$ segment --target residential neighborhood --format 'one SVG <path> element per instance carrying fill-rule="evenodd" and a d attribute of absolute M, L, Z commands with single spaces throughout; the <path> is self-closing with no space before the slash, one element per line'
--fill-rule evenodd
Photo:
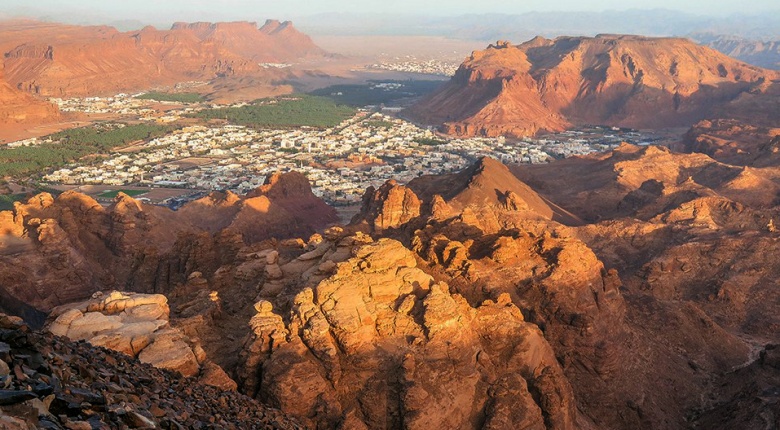
<path fill-rule="evenodd" d="M 114 152 L 110 157 L 96 164 L 73 164 L 44 176 L 44 181 L 55 184 L 167 187 L 206 190 L 231 190 L 238 193 L 245 193 L 261 185 L 267 176 L 278 171 L 298 170 L 307 176 L 316 194 L 335 206 L 357 203 L 368 186 L 378 186 L 392 178 L 403 184 L 420 175 L 455 172 L 482 156 L 494 157 L 505 163 L 546 163 L 552 159 L 604 150 L 619 144 L 623 139 L 617 136 L 605 137 L 596 142 L 581 138 L 573 132 L 568 140 L 536 139 L 513 141 L 502 138 L 475 138 L 457 139 L 440 136 L 432 131 L 387 115 L 363 110 L 336 127 L 323 130 L 313 128 L 256 130 L 251 128 L 233 125 L 210 126 L 200 125 L 185 127 L 167 135 Z"/>

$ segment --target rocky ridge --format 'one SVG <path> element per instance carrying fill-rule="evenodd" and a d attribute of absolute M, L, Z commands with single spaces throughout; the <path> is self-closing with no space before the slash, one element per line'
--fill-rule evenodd
<path fill-rule="evenodd" d="M 270 177 L 268 183 L 250 197 L 231 196 L 214 204 L 214 196 L 192 203 L 176 212 L 160 207 L 144 204 L 121 193 L 107 209 L 90 197 L 74 192 L 66 192 L 55 198 L 46 193 L 33 197 L 26 203 L 17 203 L 13 211 L 0 212 L 0 276 L 5 294 L 21 303 L 17 309 L 4 309 L 9 312 L 40 311 L 47 312 L 59 305 L 85 299 L 95 292 L 117 289 L 146 293 L 173 293 L 177 285 L 186 284 L 191 273 L 198 272 L 211 276 L 224 261 L 232 261 L 239 249 L 247 243 L 278 237 L 308 235 L 337 219 L 335 211 L 313 195 L 307 182 L 300 174 L 292 173 Z M 215 218 L 226 222 L 215 229 L 208 225 Z"/>
<path fill-rule="evenodd" d="M 711 115 L 714 108 L 724 105 L 746 93 L 761 93 L 778 76 L 776 72 L 741 63 L 712 49 L 697 45 L 686 39 L 656 38 L 622 35 L 600 35 L 595 37 L 561 37 L 551 40 L 538 37 L 517 46 L 503 40 L 471 55 L 448 84 L 406 111 L 406 115 L 425 123 L 439 125 L 448 134 L 471 136 L 530 136 L 542 131 L 560 131 L 573 124 L 603 124 L 636 128 L 655 128 L 688 126 Z"/>
<path fill-rule="evenodd" d="M 773 69 L 780 69 L 780 41 L 776 40 L 752 40 L 740 37 L 711 34 L 691 34 L 692 38 L 729 56 L 754 65 L 761 67 Z"/>
<path fill-rule="evenodd" d="M 349 226 L 325 228 L 305 239 L 282 237 L 247 240 L 235 225 L 239 196 L 214 195 L 206 199 L 221 215 L 204 215 L 203 226 L 223 222 L 213 231 L 200 231 L 185 249 L 198 264 L 187 263 L 164 285 L 170 311 L 169 325 L 200 344 L 206 356 L 236 382 L 239 391 L 277 408 L 314 428 L 552 428 L 557 429 L 690 428 L 720 419 L 733 429 L 772 413 L 771 382 L 722 388 L 739 375 L 773 381 L 772 346 L 776 343 L 776 271 L 776 196 L 780 175 L 775 167 L 745 167 L 723 163 L 703 154 L 677 154 L 665 148 L 625 145 L 609 153 L 557 161 L 551 166 L 507 166 L 485 158 L 457 174 L 418 178 L 406 185 L 390 182 L 366 192 L 363 208 Z M 279 202 L 306 191 L 295 178 L 284 188 L 281 176 L 245 199 L 267 198 Z M 146 221 L 124 226 L 122 240 L 142 237 Z M 20 234 L 29 224 L 8 223 L 8 234 Z M 751 410 L 751 415 L 733 413 L 736 404 Z M 4 217 L 30 217 L 18 208 Z M 125 210 L 136 208 L 123 198 Z"/>

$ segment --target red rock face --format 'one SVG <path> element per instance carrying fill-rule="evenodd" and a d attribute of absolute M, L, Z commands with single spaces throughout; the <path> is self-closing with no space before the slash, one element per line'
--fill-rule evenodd
<path fill-rule="evenodd" d="M 5 292 L 13 298 L 37 309 L 47 311 L 58 305 L 86 298 L 95 291 L 120 288 L 140 292 L 169 292 L 178 284 L 183 284 L 191 273 L 196 271 L 211 274 L 218 269 L 222 261 L 231 259 L 242 245 L 268 239 L 307 236 L 337 219 L 335 211 L 313 195 L 305 177 L 297 173 L 289 173 L 275 177 L 249 197 L 243 198 L 233 195 L 217 203 L 213 196 L 187 204 L 177 212 L 164 208 L 143 204 L 121 193 L 110 207 L 104 208 L 91 198 L 76 192 L 66 192 L 55 199 L 44 193 L 16 206 L 13 211 L 1 212 L 0 241 L 0 277 Z"/>
<path fill-rule="evenodd" d="M 10 21 L 0 24 L 0 48 L 5 54 L 6 77 L 12 86 L 32 93 L 53 97 L 98 95 L 137 90 L 191 80 L 208 80 L 217 77 L 240 76 L 260 72 L 259 62 L 286 62 L 308 56 L 325 54 L 307 36 L 300 33 L 289 23 L 268 22 L 261 28 L 250 22 L 176 24 L 169 30 L 163 31 L 148 27 L 136 32 L 121 33 L 110 27 L 83 27 L 22 21 Z"/>
<path fill-rule="evenodd" d="M 695 152 L 704 153 L 722 162 L 738 165 L 760 167 L 777 166 L 780 162 L 778 154 L 780 150 L 780 97 L 780 83 L 766 83 L 764 91 L 751 94 L 744 94 L 727 106 L 717 110 L 713 116 L 697 123 L 690 129 L 677 149 L 686 152 Z"/>
<path fill-rule="evenodd" d="M 689 125 L 711 114 L 714 107 L 727 103 L 741 94 L 761 89 L 763 84 L 777 78 L 778 73 L 741 63 L 715 51 L 682 39 L 657 39 L 634 36 L 598 36 L 594 38 L 561 37 L 554 40 L 538 38 L 517 46 L 504 42 L 492 45 L 485 51 L 476 52 L 463 63 L 453 79 L 438 91 L 407 111 L 411 117 L 430 124 L 443 124 L 443 130 L 451 134 L 473 136 L 530 136 L 542 131 L 560 131 L 573 124 L 602 124 L 640 128 L 651 128 Z"/>
<path fill-rule="evenodd" d="M 7 125 L 23 124 L 26 126 L 31 126 L 36 124 L 54 121 L 59 117 L 59 112 L 55 105 L 39 100 L 30 95 L 11 86 L 5 79 L 3 68 L 4 67 L 0 66 L 0 126 Z"/>
<path fill-rule="evenodd" d="M 108 210 L 73 192 L 53 199 L 45 194 L 0 216 L 5 234 L 1 286 L 11 285 L 14 297 L 44 303 L 119 282 L 134 290 L 167 294 L 171 325 L 203 346 L 200 376 L 218 384 L 236 382 L 242 392 L 278 408 L 314 428 L 503 428 L 597 429 L 712 427 L 716 421 L 733 429 L 776 411 L 771 389 L 776 377 L 780 294 L 776 219 L 780 176 L 777 167 L 745 167 L 725 164 L 703 154 L 679 154 L 664 148 L 625 145 L 609 153 L 557 161 L 549 165 L 507 167 L 486 158 L 457 174 L 419 178 L 404 187 L 392 182 L 366 194 L 366 205 L 350 227 L 330 227 L 307 239 L 287 238 L 289 224 L 265 224 L 268 231 L 282 231 L 277 239 L 247 240 L 246 232 L 260 234 L 241 213 L 283 210 L 284 218 L 255 218 L 284 222 L 303 207 L 317 207 L 300 175 L 277 176 L 250 195 L 214 194 L 178 215 L 145 206 L 123 196 Z M 83 315 L 84 321 L 61 321 L 69 333 L 104 317 Z M 164 358 L 178 349 L 164 339 L 154 356 Z"/>
<path fill-rule="evenodd" d="M 297 171 L 283 174 L 275 174 L 266 179 L 266 184 L 247 194 L 246 198 L 241 198 L 229 192 L 225 194 L 215 192 L 180 209 L 177 213 L 181 218 L 206 231 L 217 232 L 223 229 L 240 232 L 246 242 L 255 242 L 271 238 L 307 237 L 330 224 L 335 223 L 338 219 L 336 211 L 313 194 L 308 180 Z"/>

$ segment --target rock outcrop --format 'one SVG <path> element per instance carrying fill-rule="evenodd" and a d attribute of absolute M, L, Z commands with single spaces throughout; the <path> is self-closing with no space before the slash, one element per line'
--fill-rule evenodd
<path fill-rule="evenodd" d="M 246 197 L 230 196 L 217 202 L 213 196 L 187 204 L 176 213 L 166 208 L 144 204 L 121 193 L 107 209 L 93 199 L 76 192 L 66 192 L 56 198 L 44 193 L 16 205 L 13 211 L 0 212 L 0 287 L 11 299 L 0 304 L 6 312 L 24 312 L 13 300 L 42 311 L 49 311 L 56 306 L 85 299 L 95 292 L 116 289 L 146 293 L 171 293 L 177 285 L 186 283 L 192 273 L 201 272 L 210 278 L 224 262 L 233 261 L 242 246 L 264 240 L 311 234 L 337 219 L 335 211 L 314 195 L 305 177 L 295 172 L 270 177 L 268 184 Z"/>
<path fill-rule="evenodd" d="M 128 293 L 114 291 L 107 294 L 95 293 L 92 299 L 85 302 L 60 306 L 52 310 L 46 329 L 56 336 L 64 336 L 74 341 L 85 340 L 94 346 L 103 347 L 124 353 L 156 367 L 177 372 L 186 377 L 199 376 L 201 382 L 227 390 L 236 388 L 236 384 L 217 366 L 208 360 L 199 340 L 190 338 L 179 329 L 169 324 L 169 309 L 166 296 Z"/>
<path fill-rule="evenodd" d="M 472 54 L 462 65 L 449 83 L 408 110 L 406 114 L 424 123 L 440 125 L 445 133 L 469 136 L 530 136 L 542 131 L 560 131 L 572 124 L 605 124 L 638 128 L 688 126 L 711 115 L 715 109 L 745 94 L 762 92 L 770 82 L 778 77 L 777 72 L 741 63 L 712 49 L 697 45 L 687 39 L 655 38 L 615 35 L 600 35 L 595 37 L 560 37 L 552 41 L 539 37 L 517 46 L 504 42 Z"/>
<path fill-rule="evenodd" d="M 574 224 L 580 222 L 577 217 L 546 201 L 527 185 L 515 177 L 505 165 L 494 159 L 485 156 L 471 166 L 456 174 L 447 174 L 435 176 L 422 176 L 413 180 L 406 186 L 402 186 L 391 180 L 375 191 L 371 186 L 364 195 L 361 210 L 351 221 L 352 225 L 364 226 L 377 235 L 386 234 L 385 230 L 397 230 L 405 225 L 421 227 L 429 218 L 441 220 L 455 216 L 459 216 L 485 233 L 493 233 L 528 220 L 556 220 Z"/>
<path fill-rule="evenodd" d="M 30 127 L 37 124 L 54 121 L 59 118 L 59 112 L 56 106 L 42 100 L 37 99 L 33 96 L 17 89 L 11 86 L 5 78 L 4 73 L 4 66 L 0 63 L 0 126 L 4 127 L 21 126 Z"/>
<path fill-rule="evenodd" d="M 390 180 L 377 189 L 370 187 L 365 192 L 360 213 L 355 216 L 354 223 L 366 221 L 369 228 L 377 233 L 390 229 L 398 228 L 420 216 L 421 212 L 421 201 L 411 189 L 402 185 L 398 185 L 396 181 Z"/>
<path fill-rule="evenodd" d="M 289 172 L 282 174 L 278 173 L 268 177 L 264 185 L 250 192 L 243 198 L 229 192 L 214 192 L 204 198 L 191 202 L 177 211 L 177 216 L 200 229 L 213 233 L 223 230 L 240 232 L 245 242 L 250 243 L 272 238 L 307 237 L 319 230 L 337 221 L 338 217 L 335 210 L 313 194 L 309 181 L 299 172 Z"/>
<path fill-rule="evenodd" d="M 528 427 L 573 428 L 578 417 L 571 389 L 548 343 L 535 325 L 526 323 L 520 310 L 512 304 L 507 294 L 473 307 L 466 300 L 416 267 L 415 255 L 395 240 L 347 236 L 328 246 L 332 250 L 318 258 L 303 257 L 313 267 L 320 267 L 345 245 L 350 251 L 347 259 L 335 264 L 334 273 L 310 287 L 299 278 L 302 289 L 292 297 L 287 317 L 267 299 L 255 303 L 256 314 L 251 321 L 252 333 L 246 338 L 243 389 L 318 427 L 329 428 L 339 423 L 356 428 L 398 427 L 417 428 L 466 428 L 485 418 L 492 428 Z"/>
<path fill-rule="evenodd" d="M 75 429 L 104 428 L 202 428 L 207 426 L 231 429 L 244 429 L 249 424 L 263 428 L 298 429 L 304 428 L 280 412 L 233 391 L 223 391 L 140 362 L 128 356 L 81 342 L 76 343 L 48 334 L 33 332 L 19 320 L 0 314 L 0 427 L 6 429 L 61 428 Z"/>

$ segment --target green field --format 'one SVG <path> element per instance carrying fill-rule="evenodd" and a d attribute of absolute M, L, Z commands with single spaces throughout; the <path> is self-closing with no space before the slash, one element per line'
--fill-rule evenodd
<path fill-rule="evenodd" d="M 51 168 L 61 167 L 82 157 L 89 155 L 108 153 L 111 149 L 123 146 L 135 141 L 148 139 L 164 135 L 176 129 L 174 125 L 138 124 L 119 127 L 102 125 L 72 129 L 56 133 L 49 136 L 55 143 L 36 146 L 0 149 L 0 177 L 18 177 L 42 172 Z"/>
<path fill-rule="evenodd" d="M 222 119 L 234 124 L 262 128 L 288 128 L 305 126 L 322 128 L 333 127 L 356 114 L 356 108 L 338 104 L 329 98 L 304 95 L 296 95 L 260 100 L 248 106 L 228 108 L 203 110 L 192 115 L 193 117 L 207 120 Z"/>
<path fill-rule="evenodd" d="M 411 80 L 403 81 L 389 80 L 387 81 L 370 81 L 366 84 L 358 85 L 336 85 L 313 91 L 312 95 L 327 97 L 332 99 L 339 103 L 360 107 L 371 105 L 390 104 L 403 99 L 416 98 L 431 93 L 446 81 L 424 80 L 415 81 Z M 397 87 L 387 88 L 377 87 L 382 83 L 397 84 Z"/>
<path fill-rule="evenodd" d="M 201 95 L 196 93 L 175 93 L 153 92 L 149 92 L 135 97 L 138 99 L 173 102 L 184 103 L 195 103 L 204 102 L 205 98 Z"/>
<path fill-rule="evenodd" d="M 145 190 L 138 190 L 120 189 L 122 190 L 111 191 L 107 191 L 100 194 L 95 197 L 100 198 L 113 199 L 121 192 L 131 197 L 142 195 L 149 192 Z"/>
<path fill-rule="evenodd" d="M 13 209 L 14 202 L 19 201 L 24 201 L 27 197 L 26 192 L 21 194 L 7 195 L 0 195 L 0 211 Z"/>

